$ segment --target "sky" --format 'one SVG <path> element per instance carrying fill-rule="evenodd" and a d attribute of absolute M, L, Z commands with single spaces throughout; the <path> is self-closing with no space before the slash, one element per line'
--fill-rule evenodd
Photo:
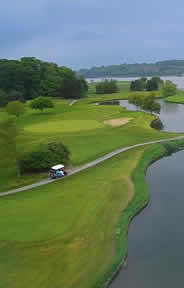
<path fill-rule="evenodd" d="M 21 0 L 7 0 L 1 2 L 0 13 L 0 58 L 16 59 L 21 57 L 32 56 L 48 61 L 55 62 L 60 65 L 70 67 L 74 69 L 87 68 L 94 66 L 109 65 L 127 63 L 154 62 L 159 60 L 176 59 L 184 59 L 184 19 L 183 15 L 184 7 L 184 0 L 119 0 L 33 0 L 29 1 Z"/>

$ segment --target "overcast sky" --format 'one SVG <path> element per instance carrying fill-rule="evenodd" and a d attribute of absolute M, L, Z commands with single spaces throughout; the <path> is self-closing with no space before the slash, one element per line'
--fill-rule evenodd
<path fill-rule="evenodd" d="M 29 1 L 21 0 L 7 0 L 1 2 L 0 13 L 0 58 L 19 58 L 23 56 L 34 56 L 44 60 L 54 61 L 61 65 L 65 65 L 76 69 L 84 67 L 125 63 L 146 62 L 169 59 L 184 59 L 184 0 L 75 0 L 33 0 Z"/>

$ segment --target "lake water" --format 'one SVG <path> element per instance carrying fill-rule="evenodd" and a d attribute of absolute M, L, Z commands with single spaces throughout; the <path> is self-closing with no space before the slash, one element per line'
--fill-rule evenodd
<path fill-rule="evenodd" d="M 178 88 L 183 90 L 184 88 L 184 76 L 179 77 L 177 76 L 163 76 L 159 78 L 162 78 L 165 82 L 165 80 L 169 80 L 176 84 L 178 87 Z M 105 78 L 106 79 L 113 79 L 118 81 L 122 81 L 126 82 L 126 81 L 130 82 L 140 78 L 141 77 L 129 77 L 125 78 L 125 77 L 123 78 L 109 77 L 110 78 L 106 77 Z M 87 78 L 89 79 L 85 79 L 89 82 L 93 82 L 92 81 L 96 82 L 100 82 L 105 79 L 104 78 L 99 78 L 91 79 L 93 78 Z M 146 77 L 149 79 L 152 77 Z"/>
<path fill-rule="evenodd" d="M 159 117 L 163 124 L 163 131 L 174 132 L 183 132 L 184 130 L 184 105 L 182 104 L 180 104 L 168 103 L 161 99 L 157 100 L 157 102 L 159 102 L 161 106 L 161 108 L 160 115 L 156 114 L 155 115 Z M 128 103 L 128 100 L 120 100 L 119 102 L 121 106 L 126 107 L 127 110 L 133 111 L 137 111 L 138 108 L 133 104 Z"/>
<path fill-rule="evenodd" d="M 184 151 L 182 151 L 162 159 L 150 166 L 147 171 L 146 180 L 150 193 L 151 197 L 149 205 L 134 219 L 130 226 L 128 236 L 128 250 L 127 267 L 121 270 L 119 274 L 110 287 L 113 288 L 164 288 L 183 287 L 184 277 L 184 229 L 183 225 L 184 213 Z M 169 131 L 184 131 L 184 105 L 165 103 L 161 100 L 162 110 L 160 117 L 164 124 L 164 130 Z M 131 110 L 136 107 L 128 106 Z"/>
<path fill-rule="evenodd" d="M 127 268 L 121 270 L 118 276 L 110 286 L 112 288 L 164 288 L 183 287 L 184 273 L 184 250 L 183 246 L 184 242 L 184 230 L 183 226 L 184 212 L 184 176 L 184 151 L 175 154 L 170 157 L 165 158 L 155 163 L 148 169 L 146 179 L 151 195 L 150 203 L 139 216 L 134 219 L 130 226 L 128 237 L 128 251 Z"/>

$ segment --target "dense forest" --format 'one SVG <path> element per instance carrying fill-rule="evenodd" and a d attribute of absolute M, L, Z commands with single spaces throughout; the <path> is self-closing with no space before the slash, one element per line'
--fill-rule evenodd
<path fill-rule="evenodd" d="M 78 71 L 77 74 L 86 78 L 108 77 L 135 77 L 156 76 L 182 76 L 184 73 L 184 60 L 169 60 L 167 61 L 163 61 L 154 63 L 130 64 L 113 65 L 109 66 L 93 67 L 90 69 L 82 69 Z"/>
<path fill-rule="evenodd" d="M 33 57 L 25 57 L 18 60 L 14 60 L 0 59 L 0 106 L 5 106 L 8 102 L 16 100 L 23 101 L 29 100 L 40 96 L 70 98 L 79 98 L 85 96 L 88 88 L 87 83 L 83 78 L 78 76 L 76 72 L 66 67 L 59 67 L 57 64 L 53 63 L 44 62 L 40 60 Z"/>

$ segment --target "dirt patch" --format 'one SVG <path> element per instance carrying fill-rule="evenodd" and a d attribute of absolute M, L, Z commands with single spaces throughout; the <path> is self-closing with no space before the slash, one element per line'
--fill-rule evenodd
<path fill-rule="evenodd" d="M 85 239 L 83 238 L 80 239 L 75 239 L 70 245 L 70 246 L 73 250 L 77 250 L 77 249 L 81 248 L 82 245 L 83 247 Z"/>
<path fill-rule="evenodd" d="M 134 185 L 130 177 L 127 176 L 123 176 L 123 179 L 127 182 L 128 186 L 129 194 L 131 199 L 134 195 Z"/>
<path fill-rule="evenodd" d="M 119 127 L 125 125 L 130 121 L 134 119 L 132 118 L 120 118 L 118 119 L 106 120 L 105 119 L 104 124 L 114 127 Z"/>

